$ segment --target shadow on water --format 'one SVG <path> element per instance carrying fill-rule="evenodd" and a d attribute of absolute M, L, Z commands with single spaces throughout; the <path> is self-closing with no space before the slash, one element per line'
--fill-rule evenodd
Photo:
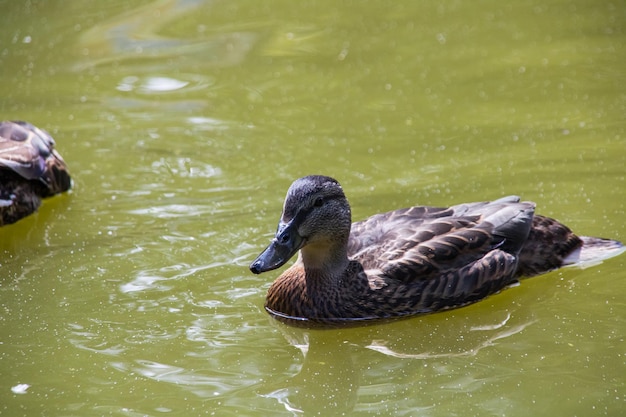
<path fill-rule="evenodd" d="M 72 195 L 73 191 L 68 193 L 56 196 L 44 200 L 41 207 L 33 214 L 24 218 L 17 222 L 0 228 L 0 250 L 7 254 L 3 258 L 10 258 L 19 254 L 32 247 L 40 248 L 49 246 L 50 237 L 54 234 L 58 227 L 60 225 L 67 221 L 71 214 L 68 210 L 71 206 Z"/>
<path fill-rule="evenodd" d="M 381 404 L 391 405 L 398 396 L 407 395 L 417 400 L 426 409 L 434 407 L 431 397 L 419 401 L 421 380 L 425 384 L 439 384 L 472 390 L 472 385 L 480 384 L 475 375 L 469 374 L 464 381 L 446 381 L 446 369 L 450 367 L 462 367 L 472 363 L 481 351 L 496 346 L 505 339 L 516 336 L 537 321 L 531 313 L 527 316 L 521 311 L 506 312 L 499 311 L 479 316 L 457 312 L 443 313 L 354 329 L 314 330 L 295 328 L 274 322 L 290 345 L 300 350 L 303 355 L 302 363 L 297 366 L 293 375 L 283 380 L 275 381 L 263 386 L 261 395 L 275 400 L 295 415 L 344 415 L 348 412 L 380 410 Z M 379 381 L 387 375 L 386 379 L 396 381 L 387 383 Z M 291 363 L 288 368 L 294 369 Z"/>

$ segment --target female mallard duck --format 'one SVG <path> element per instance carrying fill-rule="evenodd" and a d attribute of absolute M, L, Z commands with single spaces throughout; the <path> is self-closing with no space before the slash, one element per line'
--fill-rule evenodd
<path fill-rule="evenodd" d="M 55 143 L 52 137 L 46 132 L 26 122 L 20 121 L 5 121 L 0 123 L 0 226 L 11 224 L 36 211 L 41 203 L 41 199 L 66 191 L 71 187 L 71 180 L 66 163 L 54 148 Z"/>
<path fill-rule="evenodd" d="M 427 207 L 412 207 L 375 215 L 363 221 L 352 224 L 350 206 L 339 183 L 327 176 L 308 176 L 295 181 L 288 190 L 277 232 L 271 243 L 249 267 L 256 274 L 281 267 L 299 250 L 298 260 L 275 281 L 268 291 L 265 308 L 275 317 L 291 323 L 302 321 L 312 324 L 351 323 L 355 321 L 392 318 L 432 312 L 462 306 L 482 299 L 516 282 L 519 277 L 535 275 L 569 264 L 603 259 L 621 253 L 624 249 L 620 242 L 590 237 L 578 237 L 568 228 L 555 220 L 534 214 L 535 204 L 512 196 L 490 202 L 468 203 L 445 208 Z"/>

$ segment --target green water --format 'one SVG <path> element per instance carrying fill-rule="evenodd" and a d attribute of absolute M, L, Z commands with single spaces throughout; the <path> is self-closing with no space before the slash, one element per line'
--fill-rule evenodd
<path fill-rule="evenodd" d="M 480 303 L 462 309 L 372 327 L 322 331 L 297 330 L 275 322 L 262 310 L 266 289 L 279 272 L 253 276 L 246 267 L 267 244 L 278 221 L 283 195 L 293 179 L 313 172 L 340 179 L 353 206 L 353 219 L 413 204 L 444 205 L 517 194 L 538 203 L 538 212 L 558 218 L 580 233 L 626 240 L 626 10 L 622 2 L 590 1 L 359 2 L 355 1 L 17 1 L 0 0 L 0 107 L 3 119 L 25 119 L 51 132 L 75 179 L 73 192 L 46 201 L 38 214 L 0 231 L 0 414 L 8 416 L 289 416 L 293 415 L 402 416 L 613 416 L 626 415 L 626 277 L 624 256 L 584 269 L 566 269 L 528 280 Z"/>

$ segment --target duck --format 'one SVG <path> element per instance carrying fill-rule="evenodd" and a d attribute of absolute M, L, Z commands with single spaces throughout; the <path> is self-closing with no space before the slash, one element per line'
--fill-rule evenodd
<path fill-rule="evenodd" d="M 507 196 L 494 201 L 467 203 L 445 207 L 415 206 L 377 214 L 352 224 L 350 205 L 338 180 L 322 175 L 311 175 L 296 180 L 288 189 L 277 230 L 269 245 L 250 265 L 251 273 L 259 274 L 279 268 L 297 254 L 297 260 L 270 285 L 265 302 L 265 310 L 275 319 L 297 326 L 330 326 L 353 325 L 437 312 L 471 304 L 519 283 L 520 278 L 542 274 L 564 266 L 601 261 L 625 251 L 622 243 L 615 240 L 576 235 L 565 225 L 551 218 L 535 214 L 535 203 L 521 200 L 519 196 Z"/>
<path fill-rule="evenodd" d="M 0 126 L 0 226 L 12 224 L 25 217 L 37 211 L 41 204 L 43 199 L 69 190 L 72 186 L 72 180 L 67 165 L 55 148 L 55 141 L 48 132 L 24 121 L 1 121 Z"/>

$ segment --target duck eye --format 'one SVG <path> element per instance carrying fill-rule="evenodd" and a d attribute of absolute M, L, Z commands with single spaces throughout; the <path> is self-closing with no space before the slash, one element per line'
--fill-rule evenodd
<path fill-rule="evenodd" d="M 319 197 L 315 199 L 314 204 L 315 207 L 321 207 L 323 205 L 324 201 L 322 197 Z"/>

